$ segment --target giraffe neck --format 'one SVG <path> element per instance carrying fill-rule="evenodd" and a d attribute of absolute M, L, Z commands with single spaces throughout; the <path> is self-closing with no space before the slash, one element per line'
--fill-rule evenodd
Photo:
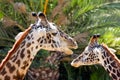
<path fill-rule="evenodd" d="M 53 66 L 58 69 L 59 67 L 60 59 L 65 55 L 61 52 L 57 51 L 54 52 L 51 52 L 51 55 L 47 57 L 48 58 L 44 61 L 48 64 L 49 62 L 50 66 L 51 66 L 55 65 Z"/>
<path fill-rule="evenodd" d="M 103 45 L 102 58 L 102 65 L 109 74 L 111 76 L 112 80 L 120 80 L 120 63 L 117 57 L 111 52 L 110 51 L 107 47 Z"/>
<path fill-rule="evenodd" d="M 8 54 L 3 61 L 0 66 L 0 80 L 22 80 L 24 77 L 26 73 L 34 58 L 39 49 L 38 45 L 36 45 L 36 42 L 32 41 L 35 39 L 30 38 L 30 36 L 34 36 L 30 33 L 30 29 L 29 32 L 28 30 L 29 34 L 26 33 L 26 35 L 21 37 L 18 41 L 16 41 L 15 45 L 13 47 L 8 53 Z"/>

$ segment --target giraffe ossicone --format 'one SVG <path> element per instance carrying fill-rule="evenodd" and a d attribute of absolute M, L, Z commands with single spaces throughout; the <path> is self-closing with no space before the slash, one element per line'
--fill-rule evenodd
<path fill-rule="evenodd" d="M 68 35 L 62 31 L 56 26 L 52 23 L 48 21 L 45 15 L 41 12 L 37 14 L 35 13 L 31 14 L 37 19 L 35 23 L 30 25 L 30 27 L 23 32 L 21 32 L 15 37 L 16 41 L 11 50 L 9 51 L 8 52 L 7 56 L 4 58 L 0 65 L 0 80 L 22 80 L 26 74 L 26 73 L 34 58 L 37 53 L 40 49 L 43 49 L 53 51 L 60 51 L 65 53 L 66 54 L 71 54 L 73 53 L 71 49 L 75 49 L 77 48 L 77 44 L 75 40 Z"/>
<path fill-rule="evenodd" d="M 109 74 L 111 76 L 112 80 L 120 80 L 120 62 L 119 60 L 114 53 L 116 52 L 114 49 L 110 48 L 106 45 L 102 43 L 103 44 L 98 44 L 98 40 L 99 36 L 95 35 L 90 39 L 90 41 L 88 45 L 85 49 L 78 57 L 74 59 L 71 63 L 72 66 L 77 67 L 85 65 L 93 65 L 98 64 L 102 65 Z"/>

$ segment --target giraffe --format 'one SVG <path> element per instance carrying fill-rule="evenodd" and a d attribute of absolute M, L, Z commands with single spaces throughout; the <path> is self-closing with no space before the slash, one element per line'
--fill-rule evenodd
<path fill-rule="evenodd" d="M 42 66 L 41 64 L 39 68 L 32 68 L 28 69 L 27 76 L 26 74 L 25 79 L 32 80 L 59 80 L 60 74 L 60 62 L 65 61 L 71 61 L 72 59 L 73 58 L 79 55 L 75 54 L 70 55 L 72 56 L 66 55 L 62 52 L 56 51 L 52 51 L 49 53 L 51 53 L 44 61 Z"/>
<path fill-rule="evenodd" d="M 63 52 L 55 51 L 51 51 L 53 52 L 49 52 L 52 54 L 48 56 L 43 63 L 45 64 L 41 65 L 40 66 L 40 67 L 36 69 L 37 68 L 31 68 L 29 69 L 25 78 L 29 80 L 58 80 L 59 78 L 59 66 L 61 59 L 65 56 Z"/>
<path fill-rule="evenodd" d="M 59 51 L 64 52 L 64 53 L 69 55 L 73 53 L 71 49 L 76 49 L 77 47 L 77 43 L 68 35 L 62 31 L 53 23 L 48 21 L 45 15 L 41 12 L 37 13 L 39 14 L 33 13 L 32 12 L 32 16 L 33 16 L 37 19 L 35 23 L 30 25 L 30 27 L 23 32 L 20 33 L 15 37 L 16 41 L 13 46 L 11 50 L 9 51 L 8 51 L 7 55 L 2 61 L 0 65 L 0 80 L 23 80 L 24 76 L 25 76 L 27 71 L 33 60 L 38 51 L 42 49 L 54 51 Z"/>
<path fill-rule="evenodd" d="M 78 67 L 84 65 L 90 65 L 99 64 L 103 66 L 105 70 L 109 73 L 109 75 L 112 79 L 113 80 L 120 80 L 120 62 L 118 58 L 116 57 L 114 53 L 115 53 L 115 50 L 111 48 L 109 48 L 106 44 L 102 43 L 103 44 L 98 44 L 98 41 L 97 41 L 100 35 L 94 35 L 91 39 L 88 45 L 82 53 L 83 54 L 81 54 L 71 62 L 71 65 L 75 67 Z"/>

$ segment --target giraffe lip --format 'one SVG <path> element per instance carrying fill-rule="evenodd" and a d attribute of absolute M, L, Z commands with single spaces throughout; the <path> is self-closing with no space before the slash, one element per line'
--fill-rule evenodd
<path fill-rule="evenodd" d="M 78 67 L 80 66 L 72 62 L 71 65 L 72 66 L 77 68 Z"/>
<path fill-rule="evenodd" d="M 72 55 L 73 53 L 73 51 L 72 50 L 68 48 L 64 48 L 63 51 L 64 53 L 68 55 Z"/>
<path fill-rule="evenodd" d="M 79 46 L 76 46 L 72 48 L 76 49 L 79 48 L 77 47 Z"/>
<path fill-rule="evenodd" d="M 77 49 L 78 47 L 77 43 L 74 43 L 74 44 L 70 46 L 70 48 Z"/>
<path fill-rule="evenodd" d="M 70 49 L 77 49 L 79 47 L 77 46 L 70 46 Z"/>

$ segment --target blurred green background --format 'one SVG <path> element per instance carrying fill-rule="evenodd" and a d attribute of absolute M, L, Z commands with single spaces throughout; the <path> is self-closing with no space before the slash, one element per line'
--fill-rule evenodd
<path fill-rule="evenodd" d="M 53 22 L 62 27 L 59 27 L 68 34 L 74 37 L 80 47 L 76 50 L 72 50 L 75 52 L 73 53 L 79 54 L 83 51 L 89 40 L 92 35 L 97 33 L 101 34 L 101 37 L 99 41 L 100 43 L 104 43 L 118 51 L 116 53 L 116 54 L 119 59 L 120 57 L 120 7 L 120 1 L 118 0 L 48 0 L 48 3 L 46 7 L 46 12 L 45 12 L 48 19 L 48 20 Z M 14 38 L 19 32 L 23 31 L 27 28 L 28 28 L 30 24 L 34 22 L 36 20 L 31 16 L 31 12 L 37 12 L 42 11 L 42 13 L 45 9 L 44 4 L 45 4 L 47 0 L 0 0 L 0 61 L 4 58 L 7 53 L 8 50 L 10 50 L 15 41 Z M 70 62 L 70 61 L 65 62 L 63 61 L 60 66 L 60 79 L 58 80 L 111 80 L 107 73 L 102 66 L 98 65 L 88 66 L 84 66 L 77 68 L 71 67 Z M 42 60 L 44 58 L 49 55 L 47 51 L 42 50 L 42 51 L 38 52 L 41 53 L 37 55 L 31 67 L 39 67 Z"/>

